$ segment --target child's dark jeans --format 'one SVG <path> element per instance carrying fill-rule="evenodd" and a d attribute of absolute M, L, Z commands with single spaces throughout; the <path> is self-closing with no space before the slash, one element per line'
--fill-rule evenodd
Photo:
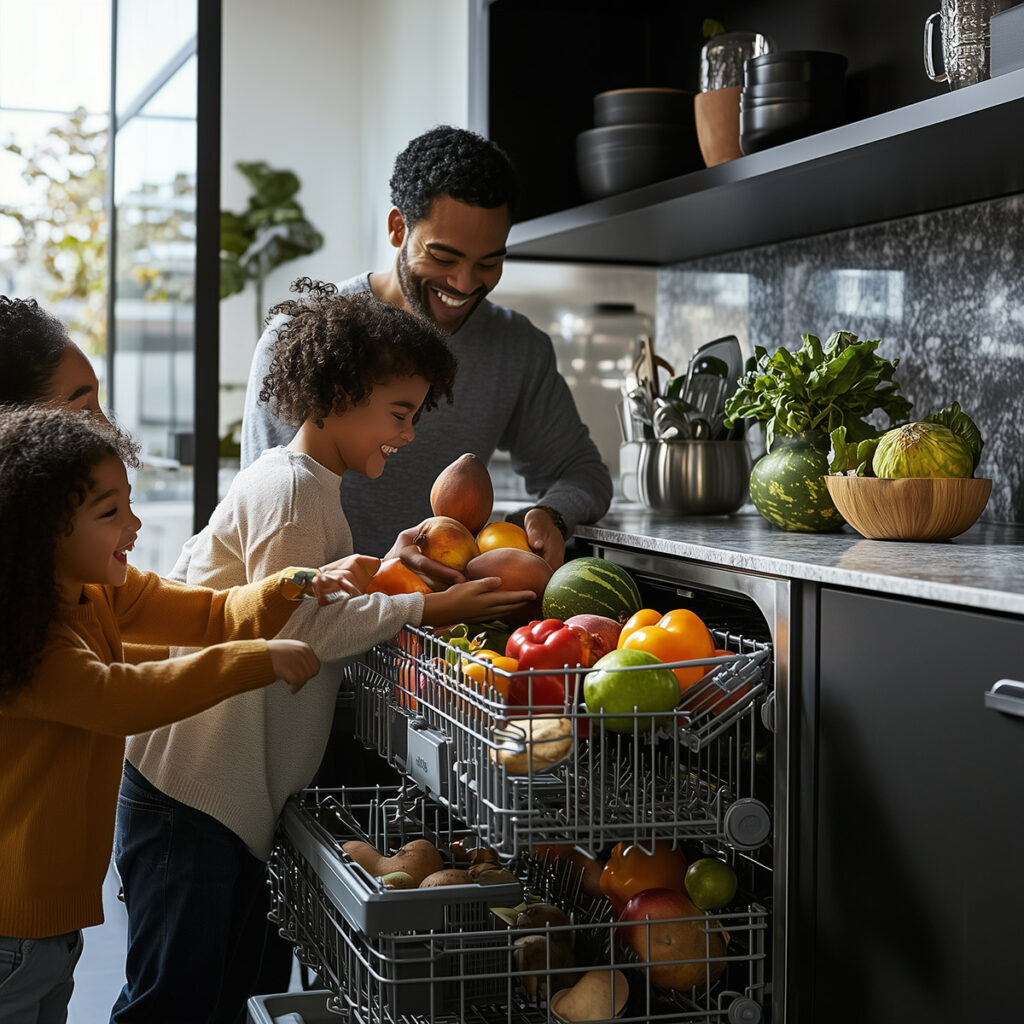
<path fill-rule="evenodd" d="M 134 767 L 126 762 L 118 802 L 114 853 L 129 918 L 126 982 L 111 1012 L 111 1024 L 179 1024 L 183 1021 L 208 1024 L 242 1024 L 259 971 L 267 919 L 266 867 L 232 831 L 210 816 L 181 803 L 152 786 Z"/>

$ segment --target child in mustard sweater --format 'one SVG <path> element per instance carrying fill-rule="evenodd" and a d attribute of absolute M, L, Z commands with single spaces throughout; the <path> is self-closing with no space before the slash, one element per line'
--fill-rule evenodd
<path fill-rule="evenodd" d="M 286 570 L 258 583 L 221 592 L 171 582 L 131 568 L 126 561 L 141 523 L 131 510 L 125 462 L 135 463 L 135 447 L 122 435 L 89 415 L 48 408 L 1 406 L 0 411 L 0 567 L 5 593 L 0 631 L 0 1020 L 62 1020 L 71 992 L 73 970 L 81 951 L 81 928 L 102 922 L 101 885 L 110 860 L 116 803 L 126 735 L 161 726 L 204 710 L 227 697 L 283 679 L 295 693 L 319 670 L 319 661 L 305 642 L 272 639 L 297 606 L 284 595 L 294 570 Z M 187 644 L 205 649 L 186 657 L 134 665 L 122 663 L 122 638 L 150 644 Z M 339 588 L 358 594 L 370 576 L 356 558 L 332 569 Z"/>

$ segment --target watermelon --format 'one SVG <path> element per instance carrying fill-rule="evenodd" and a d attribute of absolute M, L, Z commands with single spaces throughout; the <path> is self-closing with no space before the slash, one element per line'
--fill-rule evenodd
<path fill-rule="evenodd" d="M 545 589 L 542 604 L 544 617 L 564 621 L 575 615 L 588 614 L 602 615 L 621 622 L 641 609 L 642 604 L 636 585 L 626 570 L 610 561 L 594 557 L 582 557 L 567 562 L 554 572 Z"/>
<path fill-rule="evenodd" d="M 777 437 L 772 451 L 761 458 L 752 469 L 749 488 L 751 501 L 763 517 L 774 525 L 786 530 L 808 532 L 826 532 L 840 529 L 845 521 L 834 505 L 826 487 L 825 478 L 828 472 L 828 457 L 818 444 L 802 440 L 798 437 Z"/>

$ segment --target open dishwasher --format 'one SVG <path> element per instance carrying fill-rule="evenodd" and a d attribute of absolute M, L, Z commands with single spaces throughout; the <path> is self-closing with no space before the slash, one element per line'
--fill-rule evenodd
<path fill-rule="evenodd" d="M 487 666 L 469 679 L 465 656 L 426 629 L 406 628 L 394 643 L 378 645 L 360 664 L 355 711 L 357 736 L 401 774 L 400 786 L 306 791 L 289 802 L 271 863 L 277 925 L 329 991 L 328 1009 L 360 1024 L 439 1024 L 588 1020 L 717 1022 L 739 1024 L 784 1020 L 785 905 L 787 740 L 790 582 L 615 546 L 595 545 L 588 553 L 617 562 L 633 575 L 645 606 L 662 610 L 688 606 L 708 624 L 717 647 L 732 653 L 695 663 L 706 672 L 670 713 L 609 716 L 582 711 L 569 696 L 561 707 L 510 709 L 507 697 L 511 674 Z M 662 843 L 681 850 L 688 861 L 710 855 L 729 862 L 740 881 L 736 897 L 724 908 L 654 921 L 623 920 L 588 878 L 589 857 L 606 858 L 615 843 L 653 853 Z M 472 882 L 427 889 L 390 890 L 343 849 L 354 840 L 389 855 L 416 839 L 428 839 L 451 869 L 491 860 L 501 872 Z M 541 923 L 519 916 L 537 899 L 564 915 Z M 575 694 L 587 669 L 565 671 L 565 693 Z M 543 743 L 559 742 L 555 756 L 539 757 Z M 552 741 L 542 725 L 559 725 Z"/>

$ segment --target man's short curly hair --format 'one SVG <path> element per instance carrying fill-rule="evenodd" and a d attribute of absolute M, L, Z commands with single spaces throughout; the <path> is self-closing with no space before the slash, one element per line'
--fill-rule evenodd
<path fill-rule="evenodd" d="M 131 466 L 138 466 L 138 445 L 122 432 L 86 412 L 69 411 L 42 405 L 28 406 L 0 405 L 0 571 L 13 598 L 6 601 L 0 621 L 0 705 L 30 683 L 59 608 L 55 557 L 58 541 L 70 533 L 75 515 L 91 488 L 96 467 L 107 457 L 117 458 Z"/>
<path fill-rule="evenodd" d="M 331 412 L 339 413 L 367 399 L 376 385 L 392 378 L 417 375 L 425 379 L 430 386 L 420 412 L 435 408 L 442 397 L 451 404 L 457 361 L 437 328 L 430 320 L 372 296 L 370 292 L 339 294 L 334 285 L 301 277 L 291 286 L 304 297 L 280 302 L 269 311 L 267 322 L 282 314 L 290 318 L 278 328 L 270 368 L 262 383 L 258 400 L 270 403 L 274 415 L 296 428 L 310 418 L 320 423 Z"/>
<path fill-rule="evenodd" d="M 48 396 L 52 379 L 71 342 L 66 328 L 58 319 L 41 308 L 33 297 L 21 299 L 0 295 L 0 403 L 32 404 Z"/>
<path fill-rule="evenodd" d="M 443 195 L 468 205 L 492 209 L 507 204 L 513 215 L 518 201 L 518 187 L 514 169 L 507 154 L 493 142 L 471 131 L 441 124 L 413 139 L 396 158 L 390 182 L 391 202 L 400 212 L 408 225 L 413 225 L 427 217 L 434 199 Z"/>

